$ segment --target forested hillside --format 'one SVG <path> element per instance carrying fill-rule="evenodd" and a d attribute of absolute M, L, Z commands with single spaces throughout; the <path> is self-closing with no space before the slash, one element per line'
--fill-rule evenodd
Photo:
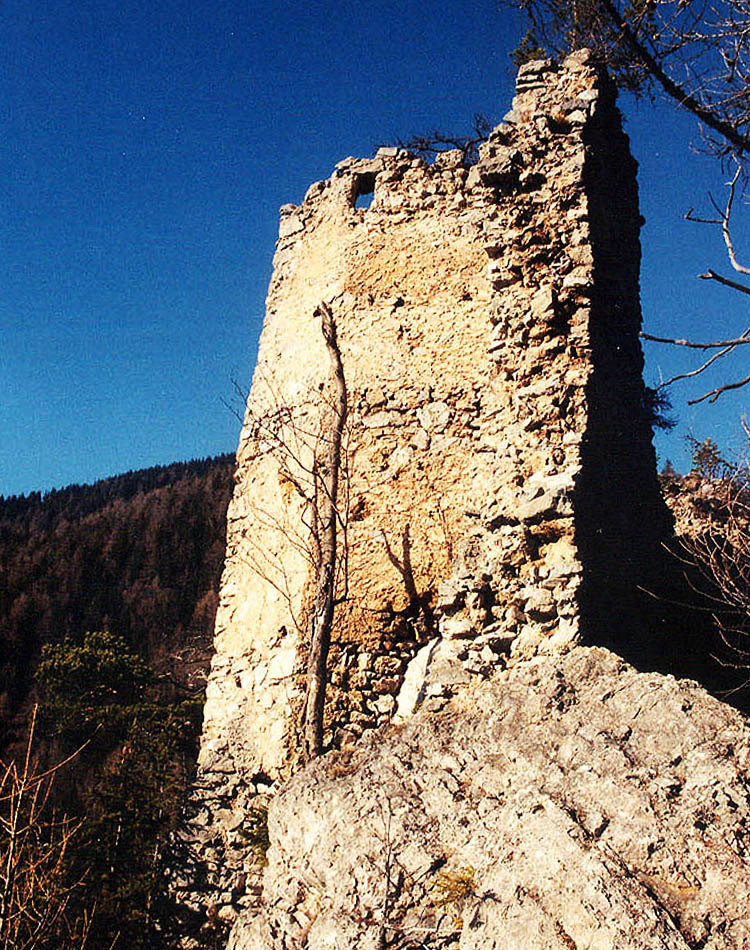
<path fill-rule="evenodd" d="M 73 486 L 46 494 L 0 498 L 0 783 L 7 793 L 0 802 L 0 846 L 8 911 L 4 916 L 0 945 L 48 950 L 111 950 L 114 946 L 150 950 L 162 944 L 156 917 L 163 894 L 159 857 L 186 795 L 195 764 L 206 670 L 209 664 L 218 587 L 224 554 L 226 510 L 233 483 L 233 457 L 224 456 L 132 472 L 85 486 Z M 31 774 L 23 764 L 27 746 L 31 751 Z"/>
<path fill-rule="evenodd" d="M 0 717 L 5 729 L 27 699 L 42 646 L 69 638 L 78 642 L 86 631 L 105 630 L 123 639 L 159 672 L 176 675 L 184 682 L 208 661 L 219 579 L 223 560 L 226 509 L 232 488 L 233 456 L 224 456 L 133 471 L 89 485 L 76 485 L 42 495 L 0 497 Z"/>

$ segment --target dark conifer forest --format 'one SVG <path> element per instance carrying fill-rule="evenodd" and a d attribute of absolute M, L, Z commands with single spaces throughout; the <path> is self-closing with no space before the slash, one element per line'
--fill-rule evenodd
<path fill-rule="evenodd" d="M 0 498 L 0 718 L 6 730 L 28 696 L 43 645 L 81 639 L 86 631 L 104 630 L 121 638 L 156 669 L 185 679 L 208 660 L 223 556 L 226 510 L 232 487 L 233 456 L 222 456 L 129 472 L 88 485 L 76 485 L 42 494 Z"/>
<path fill-rule="evenodd" d="M 0 826 L 24 800 L 47 803 L 38 813 L 21 814 L 28 836 L 0 834 L 0 857 L 17 860 L 14 881 L 22 881 L 28 868 L 47 875 L 24 894 L 17 885 L 18 910 L 11 918 L 18 932 L 4 933 L 2 946 L 29 946 L 41 950 L 110 950 L 114 947 L 152 949 L 162 945 L 161 909 L 165 901 L 161 858 L 188 791 L 196 760 L 206 674 L 212 650 L 213 626 L 225 545 L 226 510 L 233 484 L 233 456 L 223 456 L 131 472 L 87 485 L 0 499 L 0 786 Z M 31 750 L 29 778 L 23 778 L 27 749 Z"/>

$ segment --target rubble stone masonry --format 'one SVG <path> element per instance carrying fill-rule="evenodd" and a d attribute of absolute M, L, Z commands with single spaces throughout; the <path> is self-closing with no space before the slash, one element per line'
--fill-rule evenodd
<path fill-rule="evenodd" d="M 627 638 L 642 609 L 636 587 L 646 579 L 671 521 L 658 493 L 639 340 L 639 227 L 636 170 L 615 104 L 615 89 L 583 52 L 557 66 L 542 60 L 522 67 L 512 108 L 481 149 L 478 163 L 465 168 L 460 151 L 443 152 L 431 165 L 397 148 L 384 148 L 372 159 L 345 159 L 328 180 L 312 184 L 300 206 L 284 205 L 256 371 L 238 451 L 237 487 L 229 510 L 227 549 L 196 785 L 172 878 L 185 910 L 226 928 L 252 899 L 255 857 L 248 845 L 248 819 L 256 799 L 294 769 L 304 680 L 306 612 L 313 589 L 309 529 L 310 472 L 327 438 L 331 370 L 315 307 L 325 300 L 335 317 L 349 395 L 340 519 L 345 523 L 328 695 L 326 744 L 336 748 L 424 702 L 439 707 L 459 684 L 500 664 L 583 641 L 615 645 Z"/>

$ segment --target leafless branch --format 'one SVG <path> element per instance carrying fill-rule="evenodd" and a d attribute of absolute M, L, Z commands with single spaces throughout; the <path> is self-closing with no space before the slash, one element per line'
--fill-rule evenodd
<path fill-rule="evenodd" d="M 731 234 L 730 225 L 730 219 L 735 196 L 735 192 L 736 186 L 741 174 L 741 167 L 738 163 L 734 176 L 728 184 L 729 192 L 726 208 L 722 218 L 722 233 L 730 260 L 734 269 L 740 273 L 746 274 L 750 274 L 750 268 L 740 264 L 736 256 Z"/>
<path fill-rule="evenodd" d="M 704 350 L 715 348 L 733 347 L 739 345 L 750 343 L 750 327 L 742 336 L 734 339 L 726 340 L 703 342 L 690 341 L 685 339 L 660 337 L 643 332 L 640 334 L 641 338 L 648 341 Z"/>
<path fill-rule="evenodd" d="M 335 588 L 338 562 L 338 535 L 339 517 L 338 506 L 342 445 L 348 410 L 348 393 L 334 315 L 327 303 L 321 302 L 314 315 L 321 318 L 321 328 L 331 364 L 331 381 L 335 398 L 329 428 L 329 442 L 327 458 L 322 461 L 315 478 L 316 509 L 313 534 L 317 537 L 316 550 L 315 596 L 310 621 L 309 649 L 306 692 L 303 719 L 304 756 L 307 761 L 321 754 L 323 745 L 323 719 L 328 671 L 327 667 L 336 598 Z"/>
<path fill-rule="evenodd" d="M 750 383 L 750 374 L 742 379 L 738 380 L 734 382 L 725 384 L 714 389 L 693 400 L 688 400 L 689 405 L 697 404 L 706 400 L 712 403 L 716 401 L 723 393 L 741 388 Z"/>
<path fill-rule="evenodd" d="M 478 146 L 487 139 L 493 127 L 494 123 L 485 116 L 480 114 L 474 114 L 472 133 L 464 136 L 454 135 L 437 130 L 424 134 L 417 134 L 406 140 L 397 140 L 396 145 L 427 160 L 432 159 L 442 152 L 449 150 L 457 150 L 461 151 L 464 163 L 471 164 L 476 161 Z"/>
<path fill-rule="evenodd" d="M 685 215 L 685 219 L 694 223 L 698 223 L 716 225 L 721 225 L 723 219 L 719 218 L 705 218 L 695 215 L 693 208 L 690 208 Z M 711 200 L 713 202 L 712 197 Z"/>
<path fill-rule="evenodd" d="M 727 466 L 726 476 L 707 483 L 713 503 L 700 529 L 681 540 L 686 559 L 705 582 L 700 592 L 704 599 L 714 604 L 713 615 L 719 635 L 731 659 L 721 658 L 722 665 L 745 669 L 750 668 L 750 469 L 747 462 Z"/>
<path fill-rule="evenodd" d="M 732 289 L 744 294 L 750 295 L 750 287 L 744 285 L 718 274 L 710 268 L 704 273 L 699 275 L 700 279 L 709 280 L 713 280 Z"/>
<path fill-rule="evenodd" d="M 702 374 L 718 361 L 732 353 L 737 347 L 750 343 L 750 327 L 738 336 L 734 338 L 704 342 L 693 341 L 685 339 L 660 337 L 641 332 L 641 337 L 645 340 L 694 349 L 717 351 L 699 366 L 692 370 L 674 375 L 656 387 L 660 389 L 673 385 L 676 381 L 694 378 Z M 725 208 L 721 210 L 711 197 L 712 204 L 719 214 L 719 218 L 705 218 L 694 215 L 691 208 L 685 218 L 694 222 L 719 226 L 731 264 L 739 273 L 750 274 L 750 269 L 738 261 L 731 233 L 730 221 L 736 194 L 736 189 L 742 173 L 742 167 L 738 162 L 734 175 L 727 184 L 729 191 Z M 695 405 L 707 401 L 712 404 L 724 393 L 741 388 L 750 383 L 750 375 L 740 379 L 721 384 L 693 399 L 688 400 L 688 405 Z M 710 269 L 699 276 L 705 280 L 712 280 L 743 294 L 750 295 L 750 287 L 725 277 Z"/>
<path fill-rule="evenodd" d="M 655 30 L 651 35 L 650 42 L 637 32 L 622 14 L 613 0 L 600 0 L 613 25 L 637 59 L 642 63 L 652 78 L 661 86 L 665 93 L 684 109 L 694 115 L 709 128 L 719 135 L 735 149 L 742 153 L 750 150 L 750 138 L 741 131 L 741 123 L 726 113 L 726 108 L 717 108 L 715 101 L 712 106 L 710 94 L 696 95 L 668 74 L 663 64 L 678 47 L 669 48 L 663 41 L 666 31 L 666 24 L 662 24 L 661 43 L 657 52 L 652 51 L 661 37 Z M 679 38 L 679 46 L 687 46 L 689 40 L 706 43 L 708 36 L 693 34 L 681 24 L 676 34 Z M 689 67 L 691 63 L 687 59 L 685 65 Z"/>
<path fill-rule="evenodd" d="M 37 708 L 33 712 L 22 763 L 0 761 L 0 950 L 45 950 L 53 946 L 65 950 L 84 950 L 91 927 L 91 917 L 87 910 L 77 922 L 68 920 L 68 907 L 72 894 L 83 881 L 69 879 L 66 868 L 66 855 L 71 841 L 80 827 L 79 821 L 47 814 L 50 795 L 55 776 L 73 756 L 45 770 L 37 771 L 32 760 Z"/>

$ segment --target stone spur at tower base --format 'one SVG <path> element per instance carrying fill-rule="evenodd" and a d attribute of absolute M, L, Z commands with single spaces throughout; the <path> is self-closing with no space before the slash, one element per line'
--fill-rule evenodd
<path fill-rule="evenodd" d="M 281 787 L 269 815 L 270 843 L 261 905 L 245 912 L 233 929 L 228 950 L 379 950 L 383 947 L 476 950 L 739 950 L 750 947 L 750 863 L 746 846 L 750 816 L 750 729 L 744 717 L 691 682 L 655 673 L 638 673 L 611 651 L 577 645 L 566 651 L 519 660 L 485 681 L 477 677 L 440 712 L 422 708 L 406 722 L 366 734 L 358 745 L 323 757 Z"/>
<path fill-rule="evenodd" d="M 342 463 L 340 591 L 329 664 L 325 744 L 329 749 L 349 749 L 376 727 L 408 720 L 417 708 L 438 714 L 455 694 L 498 671 L 543 655 L 555 657 L 582 642 L 612 646 L 646 628 L 638 587 L 650 577 L 672 523 L 659 494 L 642 373 L 638 280 L 640 256 L 636 171 L 608 78 L 581 52 L 558 66 L 544 60 L 521 68 L 512 109 L 481 148 L 478 163 L 465 168 L 460 151 L 443 153 L 430 165 L 400 149 L 381 149 L 373 159 L 345 159 L 328 180 L 312 184 L 300 206 L 284 206 L 258 359 L 237 455 L 237 485 L 228 513 L 227 555 L 216 625 L 216 649 L 208 684 L 198 774 L 184 825 L 175 837 L 170 883 L 184 914 L 182 947 L 199 947 L 258 902 L 261 869 L 246 832 L 260 801 L 299 767 L 299 718 L 305 686 L 306 624 L 314 583 L 310 552 L 309 478 L 320 446 L 327 443 L 331 397 L 330 362 L 315 310 L 324 301 L 333 312 L 349 394 Z M 371 192 L 369 207 L 358 207 L 358 197 Z"/>

